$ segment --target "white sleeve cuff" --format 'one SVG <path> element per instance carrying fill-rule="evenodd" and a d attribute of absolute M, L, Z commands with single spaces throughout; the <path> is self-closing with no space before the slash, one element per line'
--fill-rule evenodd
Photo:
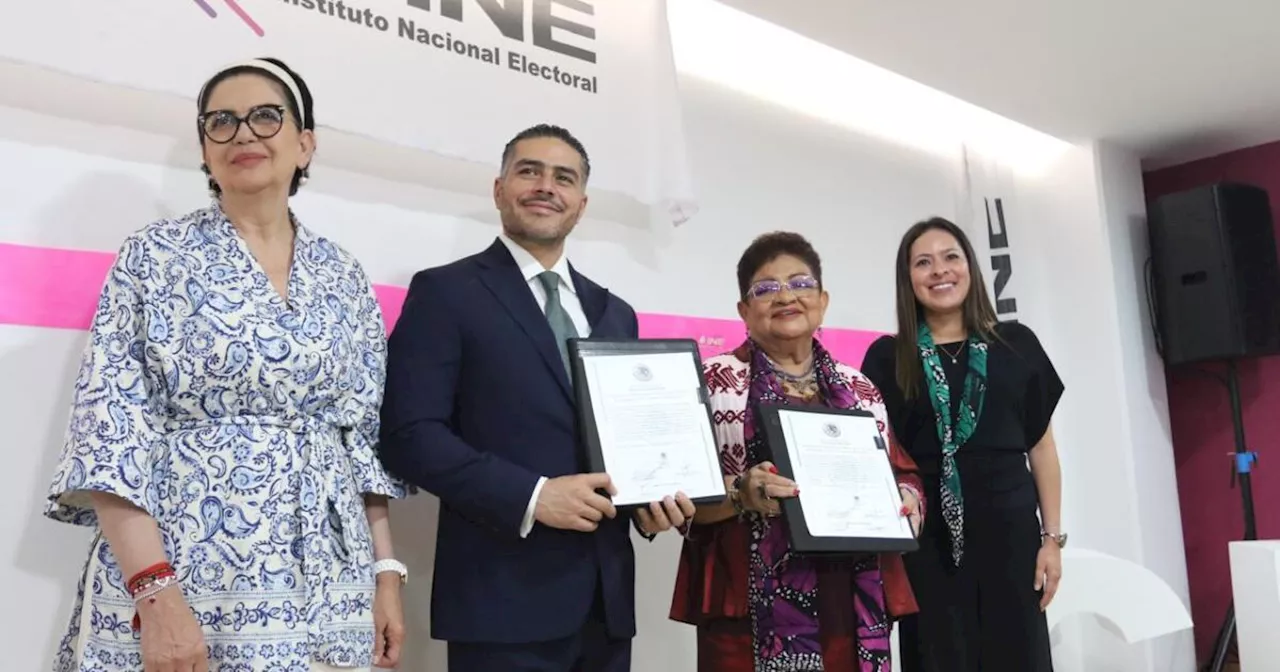
<path fill-rule="evenodd" d="M 519 533 L 521 538 L 525 538 L 531 532 L 535 519 L 535 510 L 538 497 L 543 486 L 548 479 L 545 477 L 540 477 L 533 491 L 522 522 Z"/>

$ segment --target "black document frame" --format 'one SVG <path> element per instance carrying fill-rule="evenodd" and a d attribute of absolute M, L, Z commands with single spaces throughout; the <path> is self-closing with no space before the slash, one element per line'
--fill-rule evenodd
<path fill-rule="evenodd" d="M 820 537 L 810 534 L 799 498 L 791 497 L 779 499 L 782 516 L 788 526 L 789 540 L 792 551 L 803 554 L 843 554 L 889 552 L 912 552 L 918 550 L 919 542 L 915 537 L 901 538 Z M 768 455 L 766 459 L 773 463 L 780 475 L 795 480 L 795 471 L 782 427 L 782 412 L 814 413 L 836 415 L 875 417 L 870 413 L 860 409 L 835 409 L 823 406 L 804 406 L 773 404 L 759 404 L 756 410 L 764 429 Z M 877 437 L 877 446 L 884 451 L 884 459 L 889 460 L 888 449 L 881 437 Z"/>
<path fill-rule="evenodd" d="M 699 400 L 705 409 L 715 452 L 714 472 L 722 474 L 720 465 L 709 393 L 702 372 L 702 362 L 697 342 L 692 339 L 640 339 L 570 338 L 567 343 L 579 432 L 582 438 L 583 462 L 588 472 L 608 472 L 583 358 L 616 355 L 668 354 L 687 353 L 697 374 Z M 690 498 L 695 505 L 715 504 L 723 501 L 727 495 L 720 477 L 721 495 Z M 647 506 L 642 504 L 630 504 L 617 507 L 626 510 Z"/>

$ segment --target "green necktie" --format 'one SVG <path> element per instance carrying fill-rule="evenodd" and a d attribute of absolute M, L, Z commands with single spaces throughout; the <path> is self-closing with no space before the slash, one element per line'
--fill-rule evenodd
<path fill-rule="evenodd" d="M 545 315 L 550 325 L 567 372 L 571 374 L 567 344 L 567 340 L 579 336 L 572 321 L 560 302 L 559 294 L 560 276 L 552 271 L 544 271 L 537 276 L 546 293 Z"/>

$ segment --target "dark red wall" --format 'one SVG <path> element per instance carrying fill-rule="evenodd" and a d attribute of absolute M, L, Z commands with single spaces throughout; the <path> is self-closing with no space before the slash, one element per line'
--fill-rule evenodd
<path fill-rule="evenodd" d="M 1232 596 L 1227 543 L 1243 536 L 1243 517 L 1240 490 L 1230 488 L 1234 439 L 1226 387 L 1211 378 L 1188 372 L 1166 372 L 1173 442 L 1190 586 L 1191 606 L 1198 658 L 1206 658 Z M 1259 538 L 1280 538 L 1280 356 L 1241 362 L 1240 375 L 1245 434 L 1249 448 L 1260 455 L 1252 480 Z M 1269 191 L 1274 222 L 1280 222 L 1280 141 L 1144 174 L 1147 202 L 1164 194 L 1223 180 L 1252 183 Z"/>

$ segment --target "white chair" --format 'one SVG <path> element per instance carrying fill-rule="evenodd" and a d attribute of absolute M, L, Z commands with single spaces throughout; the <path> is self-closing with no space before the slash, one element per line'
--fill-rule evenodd
<path fill-rule="evenodd" d="M 1236 641 L 1242 672 L 1264 672 L 1280 670 L 1280 638 L 1276 634 L 1276 627 L 1280 622 L 1280 540 L 1236 541 L 1229 544 L 1230 566 L 1236 622 Z"/>
<path fill-rule="evenodd" d="M 1046 615 L 1050 632 L 1066 618 L 1079 614 L 1092 614 L 1110 623 L 1129 644 L 1159 637 L 1192 627 L 1192 621 L 1187 608 L 1166 582 L 1147 568 L 1130 561 L 1092 550 L 1069 547 L 1062 552 L 1063 582 Z"/>

